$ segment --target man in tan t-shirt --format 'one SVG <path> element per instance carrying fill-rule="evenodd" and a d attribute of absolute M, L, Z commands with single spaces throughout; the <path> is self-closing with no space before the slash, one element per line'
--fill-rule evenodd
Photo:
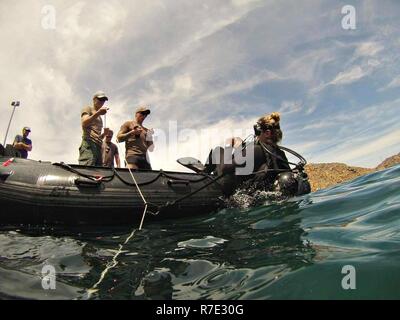
<path fill-rule="evenodd" d="M 150 109 L 146 106 L 141 106 L 136 109 L 135 115 L 135 119 L 124 123 L 121 127 L 118 133 L 117 138 L 119 142 L 125 141 L 126 153 L 126 161 L 130 169 L 146 169 L 151 170 L 150 162 L 148 157 L 147 150 L 153 151 L 154 147 L 152 135 L 154 133 L 152 129 L 148 129 L 143 126 L 143 122 L 150 113 Z"/>
<path fill-rule="evenodd" d="M 84 107 L 81 112 L 81 124 L 83 132 L 81 145 L 79 149 L 79 164 L 89 166 L 102 166 L 102 154 L 101 150 L 103 141 L 103 137 L 108 133 L 108 129 L 104 127 L 104 133 L 102 133 L 103 127 L 101 116 L 107 113 L 108 108 L 104 107 L 104 104 L 108 99 L 104 92 L 98 90 L 93 97 L 93 106 Z"/>
<path fill-rule="evenodd" d="M 112 144 L 113 131 L 109 130 L 103 142 L 102 147 L 102 158 L 103 166 L 106 167 L 115 167 L 115 162 L 117 166 L 117 168 L 120 168 L 120 160 L 119 155 L 118 148 L 113 142 Z"/>

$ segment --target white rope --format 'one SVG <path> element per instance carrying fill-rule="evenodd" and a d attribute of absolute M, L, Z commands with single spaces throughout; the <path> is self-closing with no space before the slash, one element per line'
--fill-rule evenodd
<path fill-rule="evenodd" d="M 146 214 L 148 205 L 147 202 L 144 197 L 138 184 L 137 183 L 135 178 L 132 172 L 127 163 L 126 158 L 125 159 L 125 164 L 128 169 L 131 176 L 140 195 L 145 205 L 145 206 L 141 221 L 139 228 L 139 232 L 142 228 L 143 222 L 144 222 L 145 214 Z"/>
<path fill-rule="evenodd" d="M 123 246 L 127 244 L 133 236 L 136 233 L 134 232 L 138 229 L 133 229 L 130 235 L 128 236 L 123 244 L 119 244 L 119 248 L 117 252 L 113 257 L 111 262 L 107 264 L 106 268 L 102 271 L 101 275 L 97 283 L 94 284 L 91 288 L 87 290 L 89 300 L 93 293 L 98 292 L 97 287 L 101 284 L 109 270 L 110 270 L 115 267 L 118 263 L 117 259 L 119 255 L 123 252 Z"/>
<path fill-rule="evenodd" d="M 107 264 L 106 268 L 103 270 L 99 279 L 91 288 L 87 290 L 88 296 L 89 300 L 91 296 L 91 295 L 99 290 L 96 288 L 101 284 L 108 272 L 110 270 L 117 266 L 118 264 L 117 257 L 123 252 L 123 248 L 130 240 L 134 235 L 137 229 L 133 229 L 130 235 L 128 236 L 123 244 L 119 244 L 119 248 L 117 252 L 113 257 L 111 262 Z M 142 228 L 143 224 L 148 205 L 134 176 L 125 158 L 125 164 L 128 169 L 131 176 L 140 195 L 145 205 L 144 210 L 140 224 L 139 228 L 139 232 Z"/>

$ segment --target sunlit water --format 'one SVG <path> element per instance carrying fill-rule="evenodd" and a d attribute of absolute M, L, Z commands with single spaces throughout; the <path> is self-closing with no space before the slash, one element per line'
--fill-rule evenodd
<path fill-rule="evenodd" d="M 225 209 L 217 213 L 185 219 L 167 220 L 157 223 L 145 223 L 143 231 L 137 231 L 118 259 L 118 265 L 109 271 L 94 294 L 88 295 L 88 290 L 99 280 L 100 275 L 130 232 L 129 230 L 97 230 L 93 233 L 57 233 L 46 231 L 33 233 L 6 230 L 0 231 L 0 298 L 57 299 L 312 299 L 363 299 L 400 298 L 400 165 L 390 169 L 365 176 L 344 184 L 294 199 L 279 201 L 267 194 L 258 194 L 257 203 L 264 195 L 263 204 L 252 208 L 246 206 L 251 199 L 237 198 L 236 204 L 241 208 Z M 42 288 L 41 270 L 43 266 L 50 264 L 56 268 L 56 290 L 46 290 Z M 342 268 L 347 265 L 354 266 L 356 289 L 343 290 L 342 281 L 347 274 L 342 274 Z"/>

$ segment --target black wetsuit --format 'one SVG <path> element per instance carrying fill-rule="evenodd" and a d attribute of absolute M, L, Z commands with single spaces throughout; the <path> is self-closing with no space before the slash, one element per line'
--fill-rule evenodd
<path fill-rule="evenodd" d="M 272 185 L 277 175 L 284 170 L 290 171 L 291 170 L 284 152 L 275 146 L 265 144 L 264 146 L 268 151 L 264 150 L 263 146 L 257 141 L 243 149 L 238 149 L 232 154 L 232 148 L 224 148 L 219 147 L 213 150 L 209 157 L 208 164 L 209 168 L 218 175 L 225 174 L 220 183 L 226 196 L 230 195 L 239 187 L 243 185 L 254 185 L 256 188 L 269 189 Z M 233 157 L 233 161 L 226 162 L 227 159 L 231 160 Z M 269 168 L 271 171 L 264 171 Z M 278 170 L 280 171 L 273 171 L 273 169 Z"/>

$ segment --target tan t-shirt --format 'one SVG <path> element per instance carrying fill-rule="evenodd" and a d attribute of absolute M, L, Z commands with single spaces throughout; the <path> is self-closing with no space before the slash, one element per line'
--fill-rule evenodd
<path fill-rule="evenodd" d="M 103 142 L 100 136 L 103 128 L 103 123 L 101 118 L 100 116 L 93 120 L 93 122 L 86 128 L 82 127 L 83 133 L 83 139 L 90 140 L 101 146 Z M 89 115 L 89 116 L 93 115 L 96 111 L 93 107 L 88 106 L 84 108 L 83 108 L 81 112 L 81 118 L 85 115 Z"/>
<path fill-rule="evenodd" d="M 103 166 L 108 167 L 114 167 L 114 161 L 115 155 L 118 155 L 118 147 L 113 143 L 112 142 L 108 143 L 104 141 L 103 140 L 102 149 L 102 158 Z"/>
<path fill-rule="evenodd" d="M 153 144 L 153 140 L 145 141 L 148 139 L 147 134 L 148 129 L 142 126 L 140 126 L 144 129 L 139 136 L 133 136 L 135 135 L 130 136 L 125 140 L 126 156 L 127 157 L 135 155 L 140 155 L 145 156 L 148 148 Z M 122 125 L 120 129 L 120 133 L 126 133 L 133 130 L 135 126 L 139 126 L 136 121 L 127 121 Z"/>

